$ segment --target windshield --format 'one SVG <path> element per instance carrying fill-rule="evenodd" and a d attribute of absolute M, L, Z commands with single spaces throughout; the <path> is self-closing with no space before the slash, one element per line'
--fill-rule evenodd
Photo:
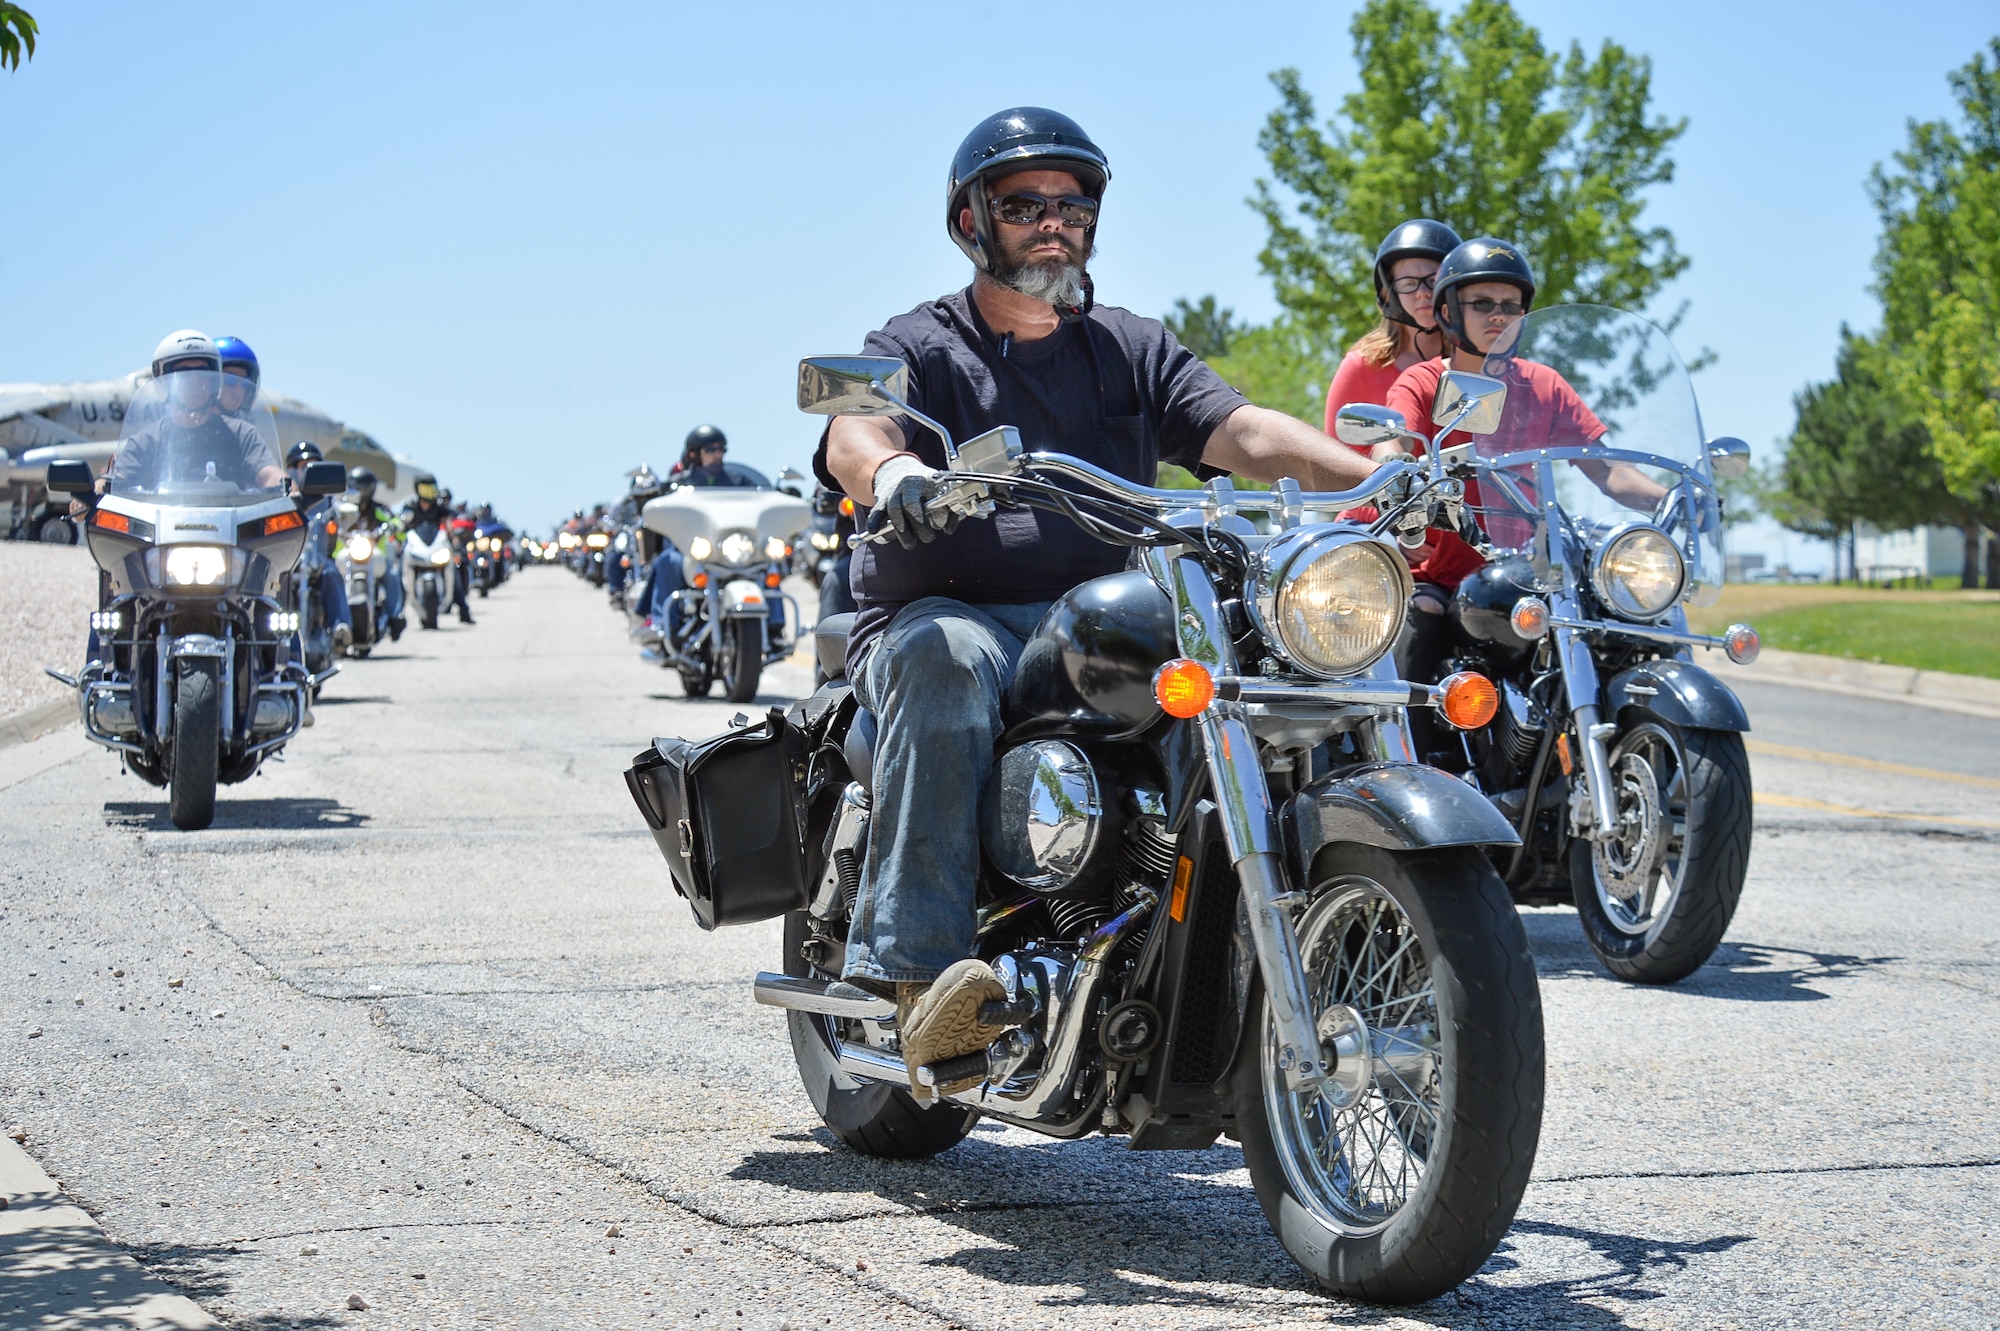
<path fill-rule="evenodd" d="M 178 371 L 138 385 L 124 418 L 119 446 L 107 479 L 109 493 L 194 506 L 233 506 L 257 502 L 282 491 L 276 434 L 269 411 L 259 408 L 240 377 L 204 371 Z"/>
<path fill-rule="evenodd" d="M 1478 456 L 1494 464 L 1532 449 L 1587 449 L 1587 457 L 1545 464 L 1564 514 L 1587 539 L 1624 522 L 1652 520 L 1662 523 L 1683 547 L 1698 602 L 1712 600 L 1723 580 L 1721 529 L 1700 416 L 1690 377 L 1666 332 L 1640 315 L 1602 306 L 1570 305 L 1534 310 L 1511 328 L 1511 344 L 1498 346 L 1486 359 L 1485 373 L 1508 384 L 1499 428 L 1476 438 Z M 1470 499 L 1488 539 L 1503 548 L 1524 549 L 1534 539 L 1534 504 L 1546 482 L 1533 462 L 1501 468 L 1519 493 L 1489 478 Z"/>
<path fill-rule="evenodd" d="M 675 472 L 668 482 L 674 489 L 687 486 L 702 487 L 725 487 L 769 489 L 773 488 L 771 481 L 760 472 L 744 464 L 724 461 L 719 469 L 697 468 Z"/>

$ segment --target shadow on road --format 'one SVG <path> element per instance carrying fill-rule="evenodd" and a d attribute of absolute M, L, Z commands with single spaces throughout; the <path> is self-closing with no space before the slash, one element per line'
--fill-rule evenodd
<path fill-rule="evenodd" d="M 356 696 L 324 695 L 313 702 L 315 708 L 330 706 L 368 704 L 390 704 L 394 702 L 393 696 L 385 695 L 362 695 Z"/>
<path fill-rule="evenodd" d="M 1676 986 L 1680 991 L 1709 997 L 1754 1002 L 1817 1002 L 1830 995 L 1813 987 L 1814 983 L 1844 979 L 1903 960 L 1899 957 L 1815 952 L 1782 946 L 1723 942 L 1708 964 Z"/>
<path fill-rule="evenodd" d="M 328 798 L 257 799 L 237 800 L 219 798 L 215 810 L 213 830 L 350 830 L 366 826 L 372 817 Z M 131 830 L 169 832 L 175 831 L 165 799 L 155 802 L 106 802 L 103 807 L 106 826 Z"/>
<path fill-rule="evenodd" d="M 1121 1189 L 1099 1201 L 993 1197 L 993 1182 L 1048 1172 L 1082 1177 L 1103 1172 L 1101 1159 L 1066 1163 L 1072 1153 L 1101 1156 L 1110 1145 L 1100 1141 L 1004 1144 L 973 1138 L 929 1161 L 888 1161 L 855 1156 L 824 1130 L 785 1138 L 819 1141 L 826 1153 L 756 1152 L 729 1176 L 807 1193 L 867 1193 L 963 1231 L 974 1242 L 923 1262 L 930 1268 L 953 1268 L 981 1283 L 1040 1291 L 1039 1308 L 1174 1308 L 1242 1311 L 1246 1305 L 1270 1304 L 1274 1319 L 1295 1314 L 1299 1294 L 1320 1300 L 1314 1314 L 1332 1325 L 1378 1325 L 1388 1310 L 1347 1302 L 1318 1289 L 1284 1252 L 1266 1223 L 1250 1187 L 1206 1180 L 1244 1167 L 1240 1150 L 1225 1145 L 1206 1152 L 1164 1153 L 1151 1157 L 1140 1195 Z M 1593 1301 L 1649 1302 L 1669 1296 L 1660 1279 L 1682 1273 L 1696 1257 L 1727 1252 L 1752 1236 L 1728 1235 L 1686 1242 L 1522 1220 L 1473 1280 L 1437 1300 L 1392 1312 L 1420 1326 L 1464 1327 L 1470 1310 L 1482 1325 L 1626 1329 L 1626 1317 Z M 1545 1249 L 1579 1244 L 1598 1260 L 1588 1262 L 1565 1252 L 1557 1263 Z M 1591 1274 L 1536 1282 L 1535 1271 L 1580 1268 Z M 1159 1196 L 1160 1172 L 1186 1181 L 1185 1186 Z"/>
<path fill-rule="evenodd" d="M 205 1307 L 229 1296 L 231 1285 L 224 1272 L 240 1249 L 230 1244 L 179 1244 L 160 1243 L 127 1245 L 125 1250 L 155 1276 L 175 1286 L 177 1291 Z M 245 1331 L 277 1331 L 281 1328 L 323 1328 L 350 1324 L 348 1317 L 332 1313 L 287 1312 L 229 1317 L 227 1326 Z"/>

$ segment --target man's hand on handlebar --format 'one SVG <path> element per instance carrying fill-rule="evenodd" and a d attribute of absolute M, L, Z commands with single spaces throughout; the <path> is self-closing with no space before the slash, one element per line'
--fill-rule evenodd
<path fill-rule="evenodd" d="M 872 534 L 888 526 L 904 549 L 914 549 L 919 542 L 928 543 L 936 539 L 937 532 L 954 532 L 961 515 L 934 503 L 944 492 L 951 479 L 950 475 L 928 467 L 913 455 L 901 452 L 885 460 L 874 473 L 873 484 L 876 499 L 865 528 Z"/>

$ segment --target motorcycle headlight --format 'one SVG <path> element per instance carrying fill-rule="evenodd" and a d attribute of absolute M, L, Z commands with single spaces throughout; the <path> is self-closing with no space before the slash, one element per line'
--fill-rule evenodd
<path fill-rule="evenodd" d="M 601 550 L 608 546 L 610 538 L 606 533 L 591 533 L 586 538 L 586 545 L 593 550 Z"/>
<path fill-rule="evenodd" d="M 369 536 L 355 535 L 347 542 L 347 553 L 354 562 L 365 562 L 371 558 L 374 550 L 374 544 Z"/>
<path fill-rule="evenodd" d="M 1302 528 L 1271 541 L 1259 557 L 1252 581 L 1252 610 L 1259 627 L 1286 660 L 1302 671 L 1324 677 L 1351 675 L 1369 667 L 1391 648 L 1402 628 L 1413 583 L 1405 562 L 1388 543 L 1354 531 Z"/>
<path fill-rule="evenodd" d="M 453 557 L 448 547 L 441 547 L 431 551 L 430 560 L 435 566 L 445 566 L 450 564 Z"/>
<path fill-rule="evenodd" d="M 1686 585 L 1686 564 L 1672 538 L 1656 527 L 1643 523 L 1629 525 L 1613 533 L 1596 552 L 1591 567 L 1592 584 L 1609 611 L 1627 619 L 1652 620 L 1659 618 L 1678 601 Z"/>
<path fill-rule="evenodd" d="M 178 585 L 206 587 L 221 584 L 228 572 L 228 553 L 221 548 L 198 545 L 176 545 L 167 548 L 164 560 L 164 568 L 167 582 Z"/>
<path fill-rule="evenodd" d="M 688 557 L 696 561 L 706 561 L 714 552 L 714 546 L 706 537 L 695 537 L 689 544 Z"/>
<path fill-rule="evenodd" d="M 741 565 L 749 563 L 755 557 L 756 549 L 754 539 L 749 533 L 738 531 L 729 533 L 721 540 L 719 548 L 722 560 L 731 565 Z"/>
<path fill-rule="evenodd" d="M 777 561 L 786 558 L 790 552 L 790 547 L 781 537 L 773 536 L 766 541 L 764 549 L 765 557 L 770 560 Z"/>

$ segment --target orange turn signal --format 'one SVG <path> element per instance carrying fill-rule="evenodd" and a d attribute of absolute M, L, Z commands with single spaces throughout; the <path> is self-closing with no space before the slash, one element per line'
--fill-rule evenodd
<path fill-rule="evenodd" d="M 709 579 L 707 572 L 697 572 L 693 577 L 690 584 L 696 589 L 702 589 L 707 586 Z"/>
<path fill-rule="evenodd" d="M 1753 663 L 1761 653 L 1761 639 L 1756 630 L 1749 625 L 1738 623 L 1730 626 L 1725 635 L 1725 651 L 1731 661 L 1737 664 L 1746 665 Z"/>
<path fill-rule="evenodd" d="M 106 530 L 130 534 L 130 519 L 125 515 L 100 509 L 93 513 L 91 521 L 93 525 Z"/>
<path fill-rule="evenodd" d="M 764 584 L 767 588 L 774 589 L 779 588 L 781 584 L 781 574 L 774 570 L 769 572 L 765 575 Z"/>
<path fill-rule="evenodd" d="M 1476 672 L 1462 671 L 1447 677 L 1441 684 L 1440 708 L 1446 720 L 1455 727 L 1464 730 L 1477 729 L 1490 723 L 1497 712 L 1499 700 L 1496 688 L 1488 678 Z"/>
<path fill-rule="evenodd" d="M 843 496 L 840 500 L 838 506 L 840 515 L 844 517 L 853 517 L 855 510 L 854 501 L 849 497 Z"/>
<path fill-rule="evenodd" d="M 1549 607 L 1539 597 L 1529 596 L 1517 600 L 1510 615 L 1510 624 L 1514 632 L 1521 638 L 1532 641 L 1541 638 L 1548 629 Z"/>
<path fill-rule="evenodd" d="M 1155 674 L 1153 688 L 1156 699 L 1163 710 L 1173 717 L 1185 719 L 1199 715 L 1212 703 L 1216 692 L 1213 677 L 1205 666 L 1191 659 L 1181 658 L 1167 662 Z"/>
<path fill-rule="evenodd" d="M 1574 767 L 1574 763 L 1571 752 L 1567 733 L 1558 734 L 1556 746 L 1557 755 L 1561 770 L 1565 777 L 1572 776 Z"/>

